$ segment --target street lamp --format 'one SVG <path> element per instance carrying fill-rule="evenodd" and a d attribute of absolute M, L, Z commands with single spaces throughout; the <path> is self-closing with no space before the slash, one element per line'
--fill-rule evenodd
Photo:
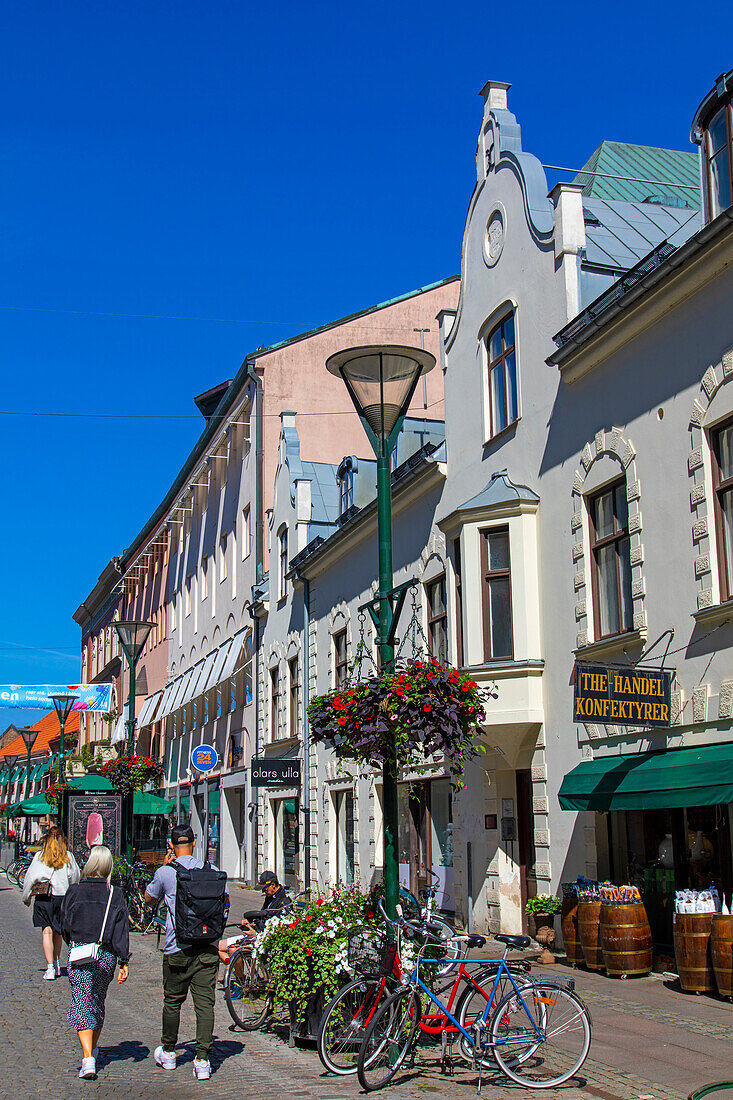
<path fill-rule="evenodd" d="M 115 621 L 113 625 L 118 636 L 120 644 L 127 658 L 129 667 L 129 685 L 127 735 L 127 753 L 132 754 L 134 743 L 135 713 L 135 666 L 154 624 L 142 621 Z"/>
<path fill-rule="evenodd" d="M 19 732 L 26 746 L 27 752 L 27 766 L 26 781 L 25 798 L 28 799 L 30 795 L 30 786 L 31 754 L 33 745 L 38 735 L 38 731 L 29 727 L 20 727 Z M 30 818 L 26 815 L 25 841 L 26 845 L 28 844 L 30 823 Z"/>
<path fill-rule="evenodd" d="M 60 726 L 60 750 L 59 773 L 59 783 L 65 782 L 65 756 L 64 743 L 65 727 L 67 719 L 79 697 L 71 694 L 51 695 L 51 700 L 56 711 Z"/>
<path fill-rule="evenodd" d="M 377 458 L 377 493 L 379 564 L 378 610 L 368 608 L 377 627 L 381 669 L 389 667 L 394 661 L 394 632 L 392 542 L 391 456 L 406 413 L 420 377 L 435 366 L 435 357 L 427 351 L 399 345 L 371 345 L 342 350 L 327 359 L 326 370 L 343 379 Z M 388 916 L 395 918 L 399 891 L 397 777 L 396 749 L 393 743 L 387 746 L 383 768 L 383 807 L 385 899 Z"/>

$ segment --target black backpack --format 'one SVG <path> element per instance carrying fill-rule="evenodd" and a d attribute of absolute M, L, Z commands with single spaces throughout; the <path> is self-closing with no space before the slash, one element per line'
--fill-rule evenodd
<path fill-rule="evenodd" d="M 217 941 L 221 938 L 225 926 L 227 902 L 227 874 L 222 871 L 213 870 L 209 861 L 205 862 L 202 868 L 186 868 L 174 860 L 170 865 L 175 871 L 177 879 L 176 899 L 174 919 L 175 933 L 179 947 L 195 946 Z"/>

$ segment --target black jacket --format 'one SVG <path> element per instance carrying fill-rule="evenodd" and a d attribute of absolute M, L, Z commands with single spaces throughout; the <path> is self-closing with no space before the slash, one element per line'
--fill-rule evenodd
<path fill-rule="evenodd" d="M 60 918 L 62 936 L 67 943 L 81 943 L 98 942 L 108 898 L 108 887 L 105 879 L 86 879 L 68 888 L 62 904 Z M 123 894 L 119 887 L 112 887 L 112 897 L 101 947 L 114 954 L 123 965 L 130 959 L 129 936 L 129 917 Z"/>

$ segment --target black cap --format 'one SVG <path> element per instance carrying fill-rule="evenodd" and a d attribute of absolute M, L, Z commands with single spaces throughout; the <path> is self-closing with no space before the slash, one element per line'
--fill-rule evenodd
<path fill-rule="evenodd" d="M 257 888 L 262 889 L 271 884 L 279 885 L 279 881 L 276 874 L 271 871 L 266 871 L 261 873 L 256 884 Z"/>
<path fill-rule="evenodd" d="M 190 825 L 177 825 L 173 827 L 171 834 L 171 842 L 175 845 L 188 843 L 192 843 L 195 838 L 193 830 Z"/>

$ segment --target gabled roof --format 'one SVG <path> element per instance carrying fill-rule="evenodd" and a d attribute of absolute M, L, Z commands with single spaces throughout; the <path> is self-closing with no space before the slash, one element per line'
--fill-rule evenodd
<path fill-rule="evenodd" d="M 594 152 L 573 181 L 582 185 L 584 195 L 598 198 L 695 209 L 699 209 L 701 205 L 698 153 L 691 151 L 680 151 L 604 140 Z"/>
<path fill-rule="evenodd" d="M 641 202 L 617 201 L 600 198 L 583 198 L 583 206 L 586 234 L 586 263 L 592 267 L 609 268 L 619 271 L 628 270 L 663 241 L 671 238 L 674 245 L 682 244 L 700 228 L 702 223 L 701 213 L 687 208 L 670 207 Z"/>
<path fill-rule="evenodd" d="M 486 487 L 454 511 L 460 513 L 477 511 L 490 508 L 521 503 L 537 504 L 540 500 L 539 496 L 527 486 L 515 484 L 510 478 L 506 469 L 494 473 Z"/>

